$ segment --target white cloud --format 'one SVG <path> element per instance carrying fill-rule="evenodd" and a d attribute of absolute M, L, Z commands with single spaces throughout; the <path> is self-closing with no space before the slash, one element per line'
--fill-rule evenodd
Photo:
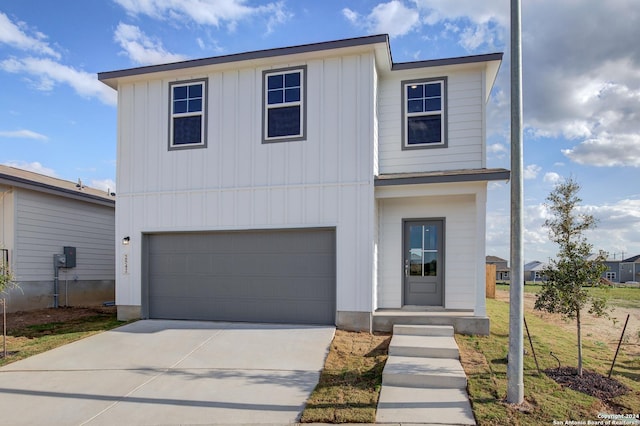
<path fill-rule="evenodd" d="M 6 14 L 0 12 L 0 42 L 21 50 L 29 51 L 49 56 L 60 59 L 60 54 L 53 49 L 45 40 L 47 36 L 37 31 L 33 36 L 26 33 L 28 29 L 25 23 L 21 22 L 16 23 L 12 22 Z"/>
<path fill-rule="evenodd" d="M 48 137 L 39 133 L 30 130 L 22 129 L 24 130 L 10 131 L 0 131 L 0 137 L 11 138 L 22 138 L 27 139 L 44 140 L 48 140 Z"/>
<path fill-rule="evenodd" d="M 238 22 L 258 16 L 267 18 L 267 32 L 273 31 L 273 26 L 284 22 L 292 16 L 285 8 L 284 2 L 278 1 L 254 7 L 247 5 L 247 0 L 113 0 L 132 15 L 146 15 L 155 19 L 162 20 L 182 21 L 187 22 L 192 21 L 198 24 L 219 27 L 225 24 L 230 31 L 235 30 Z"/>
<path fill-rule="evenodd" d="M 483 24 L 472 27 L 467 27 L 460 36 L 460 45 L 468 51 L 474 51 L 484 44 L 494 45 L 494 37 L 487 24 Z"/>
<path fill-rule="evenodd" d="M 640 253 L 640 206 L 640 198 L 626 198 L 613 203 L 609 203 L 601 205 L 580 205 L 576 213 L 593 215 L 597 220 L 596 228 L 585 233 L 588 242 L 593 245 L 594 251 L 601 250 L 612 252 L 626 252 L 625 257 L 629 257 Z M 550 257 L 555 257 L 558 247 L 549 241 L 548 229 L 544 227 L 545 220 L 550 217 L 550 212 L 544 204 L 540 203 L 525 206 L 524 217 L 524 240 L 528 259 L 545 260 Z M 508 238 L 508 235 L 501 238 Z"/>
<path fill-rule="evenodd" d="M 584 165 L 638 167 L 637 137 L 640 133 L 640 53 L 636 43 L 640 38 L 640 12 L 636 6 L 637 0 L 613 0 L 606 2 L 558 2 L 554 0 L 539 0 L 523 3 L 523 66 L 525 125 L 529 136 L 549 138 L 561 137 L 583 143 L 564 152 L 573 161 Z M 460 45 L 470 52 L 497 50 L 506 50 L 509 25 L 509 5 L 507 0 L 414 0 L 424 24 L 434 27 L 439 24 L 444 37 L 457 40 Z M 502 131 L 508 118 L 508 75 L 508 52 L 496 89 L 507 89 L 506 97 L 493 97 L 488 113 L 488 127 L 490 133 Z"/>
<path fill-rule="evenodd" d="M 53 177 L 57 177 L 56 172 L 52 169 L 45 167 L 39 162 L 32 162 L 30 163 L 22 161 L 10 161 L 3 163 L 4 165 L 25 170 L 45 175 Z"/>
<path fill-rule="evenodd" d="M 381 3 L 375 6 L 367 16 L 362 16 L 353 10 L 346 8 L 342 10 L 343 15 L 353 24 L 363 27 L 370 33 L 387 33 L 392 37 L 402 36 L 415 29 L 419 22 L 420 17 L 418 10 L 408 8 L 399 0 L 393 0 L 387 3 Z"/>
<path fill-rule="evenodd" d="M 554 172 L 549 172 L 544 175 L 543 180 L 546 183 L 556 184 L 562 180 L 562 177 L 558 174 Z"/>
<path fill-rule="evenodd" d="M 439 21 L 456 20 L 462 18 L 469 18 L 473 23 L 484 24 L 494 21 L 498 23 L 504 27 L 508 26 L 510 17 L 509 0 L 458 0 L 454 1 L 448 0 L 412 0 L 420 9 L 425 11 L 426 16 L 425 21 L 427 24 L 432 25 Z"/>
<path fill-rule="evenodd" d="M 97 98 L 104 103 L 108 105 L 116 105 L 117 96 L 116 92 L 99 82 L 95 74 L 80 71 L 47 58 L 40 58 L 29 57 L 25 58 L 11 58 L 0 62 L 0 69 L 7 72 L 23 74 L 25 73 L 37 77 L 42 85 L 38 88 L 41 90 L 51 90 L 57 84 L 65 84 L 69 86 L 79 95 L 88 98 Z"/>
<path fill-rule="evenodd" d="M 499 153 L 507 152 L 507 150 L 504 144 L 499 143 L 495 143 L 487 146 L 487 152 L 496 154 Z"/>
<path fill-rule="evenodd" d="M 640 130 L 639 110 L 640 100 L 640 55 L 636 42 L 640 37 L 640 14 L 635 0 L 611 0 L 606 3 L 560 2 L 542 0 L 525 4 L 523 15 L 524 98 L 527 124 L 536 129 L 535 134 L 545 137 L 566 137 L 583 143 L 563 152 L 573 161 L 582 164 L 601 166 L 640 166 L 640 157 L 636 147 Z"/>
<path fill-rule="evenodd" d="M 524 179 L 528 180 L 535 179 L 539 173 L 542 169 L 541 167 L 535 164 L 531 164 L 526 166 L 523 172 L 523 175 Z"/>
<path fill-rule="evenodd" d="M 579 164 L 585 164 L 604 167 L 624 166 L 635 167 L 640 167 L 640 134 L 624 134 L 612 135 L 607 133 L 603 133 L 597 138 L 587 140 L 570 149 L 561 150 L 563 154 L 573 161 Z"/>
<path fill-rule="evenodd" d="M 283 6 L 282 1 L 277 3 L 270 3 L 262 13 L 266 13 L 268 17 L 267 24 L 267 35 L 273 32 L 277 26 L 285 23 L 293 18 L 294 14 L 287 11 Z"/>
<path fill-rule="evenodd" d="M 346 19 L 350 21 L 353 24 L 357 24 L 360 19 L 360 15 L 356 12 L 348 8 L 345 8 L 341 10 Z"/>
<path fill-rule="evenodd" d="M 160 40 L 153 39 L 144 34 L 137 26 L 125 24 L 120 22 L 114 34 L 114 38 L 120 45 L 124 49 L 124 53 L 132 60 L 137 63 L 143 65 L 151 65 L 172 62 L 178 62 L 186 59 L 184 55 L 170 53 L 165 50 Z"/>
<path fill-rule="evenodd" d="M 472 52 L 485 47 L 490 50 L 494 50 L 504 44 L 510 20 L 508 0 L 458 0 L 454 1 L 446 0 L 413 0 L 424 17 L 423 22 L 431 27 L 440 24 L 444 26 L 447 36 L 458 38 L 458 42 L 465 50 Z"/>
<path fill-rule="evenodd" d="M 89 186 L 96 189 L 102 190 L 106 192 L 116 192 L 116 182 L 111 179 L 105 179 L 101 180 L 91 180 L 91 181 Z"/>

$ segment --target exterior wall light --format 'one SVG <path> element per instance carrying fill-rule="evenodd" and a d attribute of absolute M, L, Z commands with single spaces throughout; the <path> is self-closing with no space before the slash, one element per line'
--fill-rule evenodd
<path fill-rule="evenodd" d="M 125 236 L 122 240 L 122 244 L 125 245 L 129 245 L 130 241 L 130 237 L 129 236 Z"/>

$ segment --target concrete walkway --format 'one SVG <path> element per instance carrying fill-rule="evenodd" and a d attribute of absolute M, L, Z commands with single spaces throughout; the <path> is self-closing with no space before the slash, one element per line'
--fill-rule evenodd
<path fill-rule="evenodd" d="M 152 320 L 133 323 L 0 368 L 0 425 L 131 425 L 208 424 L 291 424 L 297 422 L 307 400 L 317 383 L 334 333 L 334 327 L 319 327 Z"/>
<path fill-rule="evenodd" d="M 383 384 L 379 400 L 376 421 L 380 423 L 447 425 L 476 425 L 466 389 L 466 376 L 459 359 L 459 351 L 453 335 L 453 326 L 411 326 L 395 325 L 389 349 L 389 356 L 383 372 Z"/>

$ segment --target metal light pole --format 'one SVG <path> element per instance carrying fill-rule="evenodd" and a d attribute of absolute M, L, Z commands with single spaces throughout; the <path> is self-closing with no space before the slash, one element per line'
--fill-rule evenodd
<path fill-rule="evenodd" d="M 524 263 L 522 234 L 523 228 L 523 214 L 522 210 L 523 200 L 523 155 L 522 80 L 521 29 L 521 5 L 520 0 L 511 0 L 511 26 L 510 30 L 511 74 L 511 214 L 511 250 L 510 259 L 512 272 L 510 286 L 509 343 L 508 365 L 507 372 L 507 403 L 520 404 L 524 399 L 523 364 L 524 338 L 523 332 L 524 310 L 523 294 L 524 290 Z"/>

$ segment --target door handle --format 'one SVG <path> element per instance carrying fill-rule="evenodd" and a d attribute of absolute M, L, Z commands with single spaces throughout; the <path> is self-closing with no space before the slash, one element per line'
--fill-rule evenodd
<path fill-rule="evenodd" d="M 405 277 L 409 277 L 409 260 L 407 259 L 405 259 L 404 265 L 404 269 Z"/>

